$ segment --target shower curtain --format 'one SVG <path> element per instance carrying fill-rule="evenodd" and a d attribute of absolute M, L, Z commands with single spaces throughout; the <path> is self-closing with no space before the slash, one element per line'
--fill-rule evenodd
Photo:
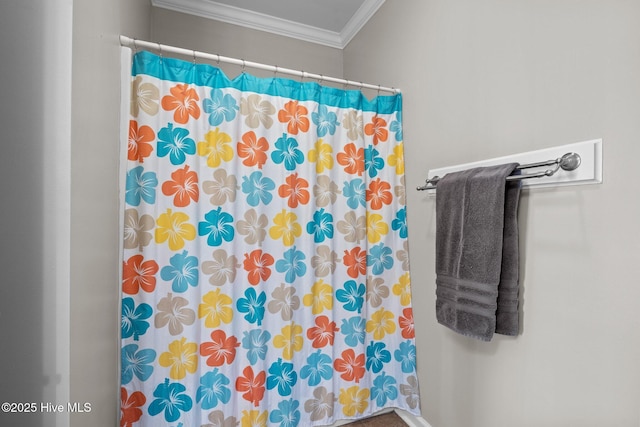
<path fill-rule="evenodd" d="M 134 54 L 125 84 L 131 93 L 123 121 L 128 134 L 123 143 L 123 212 L 121 308 L 121 426 L 312 426 L 365 417 L 385 408 L 400 408 L 418 415 L 418 390 L 409 268 L 405 198 L 401 94 L 368 99 L 359 91 L 338 89 L 284 78 L 259 78 L 244 72 L 232 80 L 215 66 L 159 56 L 142 50 Z"/>

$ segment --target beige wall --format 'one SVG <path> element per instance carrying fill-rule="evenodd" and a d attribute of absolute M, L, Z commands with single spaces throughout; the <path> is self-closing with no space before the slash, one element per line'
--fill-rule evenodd
<path fill-rule="evenodd" d="M 1 71 L 3 100 L 0 117 L 2 125 L 0 174 L 4 187 L 0 213 L 0 235 L 4 243 L 0 263 L 2 274 L 0 293 L 0 338 L 3 348 L 0 365 L 2 402 L 35 403 L 36 414 L 0 413 L 0 425 L 30 426 L 118 426 L 119 409 L 117 362 L 119 358 L 118 331 L 118 183 L 117 178 L 119 126 L 119 34 L 148 38 L 150 31 L 150 5 L 148 0 L 25 0 L 0 3 L 0 50 L 3 60 Z M 91 413 L 68 414 L 67 403 L 90 403 Z M 43 403 L 63 406 L 63 413 L 48 413 L 40 408 Z"/>
<path fill-rule="evenodd" d="M 551 1 L 463 0 L 389 0 L 344 51 L 344 74 L 404 89 L 404 128 L 408 197 L 408 214 L 415 314 L 423 414 L 433 427 L 535 427 L 604 426 L 637 427 L 640 423 L 640 292 L 638 277 L 640 273 L 640 203 L 636 179 L 640 142 L 640 2 L 620 0 Z M 412 189 L 423 183 L 429 169 L 597 138 L 604 138 L 604 184 L 528 191 L 523 197 L 521 206 L 522 288 L 522 333 L 516 339 L 497 336 L 490 344 L 461 337 L 436 323 L 434 272 L 435 201 Z"/>
<path fill-rule="evenodd" d="M 41 426 L 62 426 L 69 422 L 66 414 L 48 415 L 40 411 L 39 402 L 69 401 L 69 395 L 69 206 L 70 202 L 69 175 L 71 88 L 71 35 L 72 5 L 70 0 L 25 0 L 18 2 L 0 2 L 0 69 L 2 101 L 0 105 L 0 181 L 3 187 L 0 205 L 0 323 L 0 340 L 3 349 L 0 355 L 0 402 L 17 403 L 34 402 L 36 413 L 22 413 L 0 412 L 0 425 Z"/>
<path fill-rule="evenodd" d="M 71 175 L 71 351 L 70 363 L 71 400 L 75 402 L 90 402 L 93 410 L 87 414 L 78 414 L 71 417 L 71 426 L 116 426 L 119 419 L 119 403 L 117 363 L 120 358 L 118 336 L 119 321 L 118 304 L 118 217 L 119 213 L 118 176 L 120 57 L 119 34 L 145 39 L 150 35 L 150 5 L 148 0 L 73 0 L 73 73 Z"/>

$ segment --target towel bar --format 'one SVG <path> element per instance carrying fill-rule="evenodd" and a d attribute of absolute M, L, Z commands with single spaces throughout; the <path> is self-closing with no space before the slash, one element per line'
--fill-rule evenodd
<path fill-rule="evenodd" d="M 520 170 L 525 169 L 547 166 L 554 166 L 556 167 L 534 173 L 518 175 L 512 175 L 506 178 L 509 181 L 513 181 L 531 178 L 538 178 L 552 176 L 560 169 L 567 171 L 572 171 L 578 168 L 581 163 L 581 158 L 579 154 L 572 152 L 565 154 L 561 157 L 554 160 L 519 165 L 516 169 Z M 437 183 L 440 179 L 439 175 L 427 180 L 424 186 L 419 186 L 415 189 L 419 191 L 430 190 L 435 190 Z"/>

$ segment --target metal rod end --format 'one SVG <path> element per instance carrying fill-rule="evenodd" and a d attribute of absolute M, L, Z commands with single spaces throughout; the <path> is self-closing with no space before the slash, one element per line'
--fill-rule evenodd
<path fill-rule="evenodd" d="M 572 171 L 576 169 L 580 166 L 581 162 L 581 158 L 579 154 L 571 152 L 573 153 L 567 153 L 563 155 L 560 161 L 560 166 L 563 170 L 568 171 Z"/>

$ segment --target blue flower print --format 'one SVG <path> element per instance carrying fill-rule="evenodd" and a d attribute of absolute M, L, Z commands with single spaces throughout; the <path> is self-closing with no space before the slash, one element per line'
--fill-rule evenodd
<path fill-rule="evenodd" d="M 205 221 L 199 222 L 198 229 L 198 234 L 201 236 L 208 236 L 207 241 L 207 245 L 215 247 L 221 245 L 223 240 L 229 242 L 233 240 L 235 232 L 233 226 L 234 218 L 228 213 L 221 211 L 221 206 L 216 209 L 209 211 L 204 217 Z"/>
<path fill-rule="evenodd" d="M 219 372 L 219 368 L 215 368 L 214 370 L 203 375 L 200 380 L 200 385 L 196 394 L 196 402 L 201 404 L 202 409 L 205 410 L 211 409 L 215 407 L 220 403 L 227 404 L 230 400 L 232 393 L 229 387 L 230 381 L 226 376 Z"/>
<path fill-rule="evenodd" d="M 356 281 L 350 280 L 344 283 L 344 289 L 340 289 L 336 291 L 336 297 L 338 301 L 344 303 L 343 307 L 349 311 L 360 313 L 364 302 L 364 296 L 366 292 L 366 286 L 362 283 L 358 285 Z"/>
<path fill-rule="evenodd" d="M 280 396 L 289 396 L 292 392 L 292 388 L 297 382 L 297 374 L 292 363 L 283 362 L 281 358 L 277 358 L 279 359 L 271 365 L 268 371 L 270 375 L 267 378 L 267 389 L 271 390 L 276 388 Z"/>
<path fill-rule="evenodd" d="M 306 265 L 304 261 L 306 257 L 302 251 L 298 251 L 294 245 L 292 248 L 286 251 L 283 255 L 283 259 L 276 261 L 276 272 L 285 273 L 285 281 L 288 283 L 293 283 L 297 277 L 302 277 L 306 272 Z"/>
<path fill-rule="evenodd" d="M 406 211 L 406 207 L 401 208 L 396 214 L 396 218 L 392 222 L 392 229 L 395 231 L 399 231 L 399 236 L 402 238 L 407 238 L 408 234 L 407 223 Z"/>
<path fill-rule="evenodd" d="M 161 278 L 166 281 L 172 281 L 172 288 L 173 292 L 181 293 L 186 291 L 189 285 L 194 287 L 198 285 L 199 276 L 198 261 L 197 257 L 193 256 L 188 256 L 188 251 L 183 251 L 183 252 L 175 255 L 170 258 L 170 266 L 163 267 L 161 271 Z"/>
<path fill-rule="evenodd" d="M 394 357 L 397 361 L 401 363 L 401 368 L 402 372 L 407 373 L 411 373 L 415 371 L 416 363 L 416 348 L 414 344 L 410 341 L 407 341 L 400 343 L 399 349 L 394 352 Z"/>
<path fill-rule="evenodd" d="M 334 230 L 332 222 L 333 221 L 333 217 L 330 213 L 326 213 L 322 207 L 321 209 L 315 212 L 313 216 L 313 220 L 307 223 L 307 232 L 314 235 L 314 241 L 317 243 L 323 242 L 326 238 L 333 239 Z"/>
<path fill-rule="evenodd" d="M 314 123 L 317 127 L 317 133 L 318 137 L 324 137 L 328 132 L 331 136 L 335 133 L 337 125 L 339 125 L 336 113 L 329 111 L 325 105 L 320 105 L 317 112 L 312 112 L 312 119 Z"/>
<path fill-rule="evenodd" d="M 187 412 L 191 410 L 193 405 L 192 399 L 185 393 L 186 387 L 180 383 L 169 383 L 168 377 L 163 383 L 159 384 L 153 393 L 153 396 L 156 397 L 149 406 L 148 411 L 150 415 L 154 416 L 164 411 L 164 417 L 167 422 L 174 422 L 179 419 L 182 411 Z"/>
<path fill-rule="evenodd" d="M 382 274 L 385 269 L 390 269 L 393 265 L 394 261 L 392 255 L 392 250 L 390 247 L 386 247 L 383 243 L 377 245 L 372 247 L 367 255 L 367 265 L 371 266 L 372 270 L 371 270 L 374 275 L 378 275 Z"/>
<path fill-rule="evenodd" d="M 375 400 L 378 407 L 382 407 L 386 405 L 387 400 L 395 400 L 398 395 L 398 388 L 396 387 L 397 381 L 393 376 L 386 375 L 384 372 L 373 380 L 373 385 L 371 388 L 371 400 Z"/>
<path fill-rule="evenodd" d="M 384 364 L 391 361 L 391 353 L 385 349 L 386 345 L 382 342 L 370 342 L 366 350 L 366 369 L 375 373 L 380 372 L 383 368 Z"/>
<path fill-rule="evenodd" d="M 144 172 L 144 169 L 141 165 L 132 169 L 127 173 L 126 182 L 126 188 L 125 199 L 126 203 L 132 206 L 139 206 L 142 200 L 150 204 L 155 203 L 156 193 L 156 189 L 158 182 L 155 172 Z"/>
<path fill-rule="evenodd" d="M 153 312 L 151 306 L 145 303 L 142 303 L 136 307 L 133 298 L 127 297 L 122 300 L 122 310 L 121 337 L 126 338 L 133 337 L 134 341 L 138 341 L 140 336 L 145 334 L 150 325 L 149 323 L 144 320 L 150 318 Z"/>
<path fill-rule="evenodd" d="M 300 420 L 299 401 L 291 399 L 278 403 L 278 409 L 271 411 L 269 418 L 270 422 L 273 423 L 279 427 L 298 427 Z"/>
<path fill-rule="evenodd" d="M 249 323 L 256 323 L 260 326 L 264 317 L 265 311 L 264 305 L 266 301 L 266 294 L 263 290 L 259 295 L 253 288 L 249 288 L 244 292 L 245 298 L 239 298 L 236 305 L 237 309 L 240 313 L 246 313 L 244 317 Z"/>
<path fill-rule="evenodd" d="M 243 176 L 243 182 L 241 186 L 243 193 L 247 194 L 247 203 L 253 207 L 258 206 L 260 202 L 266 205 L 270 203 L 273 197 L 271 191 L 275 190 L 275 185 L 274 181 L 267 177 L 263 177 L 262 171 L 254 171 L 249 177 Z"/>
<path fill-rule="evenodd" d="M 168 123 L 167 127 L 161 129 L 158 133 L 158 139 L 157 150 L 159 158 L 169 155 L 170 162 L 174 165 L 182 165 L 186 160 L 186 155 L 194 155 L 196 152 L 196 143 L 192 138 L 188 138 L 189 132 L 187 129 L 181 128 L 173 128 L 173 123 Z"/>
<path fill-rule="evenodd" d="M 121 381 L 122 385 L 126 385 L 133 379 L 134 375 L 141 381 L 145 381 L 153 374 L 153 367 L 152 365 L 156 357 L 156 352 L 152 349 L 143 349 L 138 352 L 138 345 L 134 344 L 125 345 L 121 350 Z"/>
<path fill-rule="evenodd" d="M 288 137 L 285 132 L 282 137 L 277 140 L 275 144 L 276 150 L 274 150 L 271 156 L 273 161 L 277 164 L 284 163 L 285 169 L 289 171 L 295 170 L 297 164 L 302 164 L 304 161 L 304 155 L 298 148 L 298 141 L 294 138 Z"/>
<path fill-rule="evenodd" d="M 345 342 L 348 346 L 353 347 L 357 346 L 358 343 L 363 344 L 365 339 L 366 327 L 366 319 L 360 316 L 356 316 L 348 319 L 342 319 L 342 323 L 340 331 L 345 337 Z"/>
<path fill-rule="evenodd" d="M 300 372 L 301 379 L 308 379 L 309 386 L 317 386 L 323 380 L 330 380 L 333 376 L 333 366 L 331 357 L 325 354 L 321 353 L 321 349 L 316 352 L 311 354 L 307 359 L 307 365 L 303 366 Z"/>
<path fill-rule="evenodd" d="M 378 171 L 384 168 L 384 159 L 380 155 L 377 149 L 374 148 L 373 145 L 369 145 L 365 150 L 365 170 L 368 171 L 369 177 L 372 178 L 377 177 Z"/>
<path fill-rule="evenodd" d="M 208 122 L 212 126 L 218 126 L 224 121 L 230 121 L 234 119 L 239 108 L 234 98 L 229 94 L 224 94 L 222 90 L 218 89 L 212 89 L 211 94 L 211 98 L 204 99 L 203 104 L 204 112 L 210 114 Z"/>
<path fill-rule="evenodd" d="M 255 365 L 259 360 L 265 360 L 268 349 L 268 344 L 271 338 L 271 334 L 267 331 L 265 331 L 258 329 L 244 332 L 244 336 L 242 340 L 242 344 L 243 348 L 247 349 L 247 357 L 251 365 Z"/>
<path fill-rule="evenodd" d="M 402 119 L 402 113 L 403 112 L 399 111 L 396 114 L 396 120 L 391 122 L 390 125 L 389 129 L 391 132 L 395 132 L 395 137 L 396 141 L 401 141 L 403 140 Z"/>
<path fill-rule="evenodd" d="M 352 209 L 357 209 L 359 206 L 366 207 L 366 188 L 365 184 L 363 180 L 358 178 L 351 181 L 344 181 L 343 193 L 347 199 L 347 205 Z"/>

